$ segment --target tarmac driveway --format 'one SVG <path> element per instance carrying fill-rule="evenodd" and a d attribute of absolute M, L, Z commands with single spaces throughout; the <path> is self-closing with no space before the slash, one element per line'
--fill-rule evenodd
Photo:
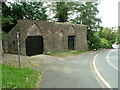
<path fill-rule="evenodd" d="M 94 56 L 97 52 L 87 52 L 89 53 L 85 53 L 75 56 L 76 57 L 62 58 L 56 58 L 54 57 L 49 59 L 43 60 L 45 61 L 45 65 L 42 67 L 38 67 L 35 69 L 42 69 L 44 70 L 44 74 L 43 74 L 41 83 L 40 84 L 40 88 L 101 88 L 94 76 L 91 69 L 91 63 Z"/>

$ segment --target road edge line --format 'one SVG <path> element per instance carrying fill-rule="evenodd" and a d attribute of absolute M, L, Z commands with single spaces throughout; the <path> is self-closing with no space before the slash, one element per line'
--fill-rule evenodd
<path fill-rule="evenodd" d="M 111 54 L 116 51 L 111 51 L 108 55 L 107 53 L 106 59 L 107 63 L 113 68 L 119 72 L 120 72 L 120 69 L 111 63 L 109 58 L 110 54 Z"/>
<path fill-rule="evenodd" d="M 97 79 L 97 81 L 102 82 L 102 84 L 105 86 L 103 87 L 110 88 L 110 90 L 113 90 L 111 86 L 110 86 L 108 82 L 107 84 L 107 82 L 102 76 L 98 70 L 96 66 L 96 57 L 101 53 L 103 52 L 101 52 L 97 53 L 93 58 L 92 63 L 93 70 L 95 75 Z M 101 86 L 102 86 L 102 85 L 101 84 Z"/>

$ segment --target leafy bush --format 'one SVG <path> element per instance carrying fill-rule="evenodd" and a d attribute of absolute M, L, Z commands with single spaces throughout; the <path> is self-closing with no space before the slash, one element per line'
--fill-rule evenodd
<path fill-rule="evenodd" d="M 101 39 L 101 46 L 99 47 L 104 48 L 111 48 L 112 45 L 111 45 L 110 41 L 106 40 L 108 39 L 102 38 Z"/>
<path fill-rule="evenodd" d="M 113 28 L 105 28 L 99 31 L 95 31 L 93 35 L 92 37 L 91 35 L 89 42 L 88 40 L 89 47 L 90 49 L 94 49 L 107 48 L 112 48 L 112 44 L 117 43 L 115 42 L 119 43 L 120 41 L 119 36 L 120 38 L 120 34 L 119 31 L 117 31 L 116 27 L 111 27 Z"/>

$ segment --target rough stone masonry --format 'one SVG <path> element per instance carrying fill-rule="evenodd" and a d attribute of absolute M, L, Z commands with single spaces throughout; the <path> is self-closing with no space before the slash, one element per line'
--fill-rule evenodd
<path fill-rule="evenodd" d="M 6 38 L 3 41 L 4 52 L 8 51 L 10 53 L 17 53 L 17 32 L 21 33 L 20 34 L 20 53 L 23 55 L 29 55 L 31 53 L 35 54 L 39 54 L 51 51 L 59 51 L 76 50 L 80 50 L 84 51 L 88 50 L 87 37 L 87 29 L 86 25 L 74 24 L 67 23 L 53 22 L 49 22 L 37 20 L 18 20 L 18 22 L 16 26 L 10 31 L 9 30 L 8 34 L 3 36 L 3 38 Z"/>

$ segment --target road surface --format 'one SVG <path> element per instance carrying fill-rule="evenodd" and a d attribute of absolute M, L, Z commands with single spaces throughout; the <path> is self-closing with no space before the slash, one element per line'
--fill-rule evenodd
<path fill-rule="evenodd" d="M 60 58 L 52 58 L 44 60 L 45 61 L 45 65 L 41 67 L 37 67 L 36 69 L 42 69 L 44 70 L 44 74 L 43 74 L 41 83 L 40 84 L 40 88 L 102 88 L 102 86 L 100 82 L 99 84 L 99 80 L 97 80 L 94 74 L 95 72 L 93 68 L 93 60 L 94 58 L 96 59 L 96 64 L 97 69 L 104 78 L 110 85 L 113 88 L 117 88 L 118 86 L 118 71 L 112 67 L 112 66 L 108 64 L 107 59 L 108 58 L 110 62 L 114 64 L 117 68 L 118 63 L 116 62 L 118 62 L 116 56 L 117 58 L 117 51 L 112 52 L 111 50 L 105 50 L 104 52 L 98 51 L 95 52 L 93 51 L 81 54 L 74 57 Z M 96 58 L 95 57 L 95 56 L 96 54 L 98 56 Z M 111 54 L 108 56 L 109 52 Z M 100 52 L 102 53 L 99 53 Z"/>
<path fill-rule="evenodd" d="M 98 54 L 96 58 L 96 65 L 99 72 L 107 83 L 108 83 L 110 87 L 114 88 L 118 88 L 118 74 L 120 74 L 120 66 L 118 66 L 118 61 L 120 61 L 120 57 L 119 59 L 118 56 L 120 53 L 119 54 L 118 49 L 114 49 L 112 50 L 108 50 Z"/>

